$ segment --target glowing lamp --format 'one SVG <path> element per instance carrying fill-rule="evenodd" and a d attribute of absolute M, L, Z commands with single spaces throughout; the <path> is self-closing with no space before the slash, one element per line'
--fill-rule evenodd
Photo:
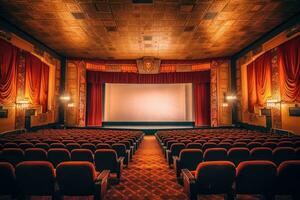
<path fill-rule="evenodd" d="M 276 99 L 271 99 L 267 100 L 266 104 L 267 102 L 267 107 L 275 107 L 277 103 L 281 103 Z"/>
<path fill-rule="evenodd" d="M 22 108 L 26 108 L 30 102 L 28 98 L 26 97 L 22 98 L 17 98 L 16 104 L 20 106 Z"/>
<path fill-rule="evenodd" d="M 222 102 L 222 107 L 228 107 L 230 105 L 226 102 L 224 102 L 223 104 Z"/>
<path fill-rule="evenodd" d="M 70 95 L 65 94 L 61 96 L 60 95 L 60 100 L 66 102 L 71 100 L 71 99 Z"/>
<path fill-rule="evenodd" d="M 75 105 L 73 102 L 71 102 L 67 104 L 67 107 L 71 108 L 76 106 Z"/>
<path fill-rule="evenodd" d="M 233 101 L 237 100 L 237 96 L 235 95 L 231 95 L 233 94 L 229 95 L 226 95 L 225 98 L 227 101 Z"/>

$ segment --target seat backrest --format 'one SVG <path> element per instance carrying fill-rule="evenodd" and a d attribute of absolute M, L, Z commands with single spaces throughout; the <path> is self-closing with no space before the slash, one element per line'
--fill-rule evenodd
<path fill-rule="evenodd" d="M 285 161 L 290 160 L 295 160 L 296 158 L 296 153 L 294 149 L 295 148 L 287 147 L 278 147 L 274 149 L 272 153 L 273 155 L 273 160 L 278 166 L 281 162 Z"/>
<path fill-rule="evenodd" d="M 19 145 L 19 149 L 20 147 L 23 151 L 24 150 L 28 148 L 34 148 L 35 146 L 31 143 L 20 143 Z"/>
<path fill-rule="evenodd" d="M 282 194 L 300 194 L 299 188 L 300 172 L 300 160 L 291 160 L 289 161 L 285 161 L 280 164 L 277 169 L 277 177 L 278 175 L 277 182 L 277 187 L 276 189 L 277 193 Z"/>
<path fill-rule="evenodd" d="M 274 191 L 274 184 L 276 180 L 276 166 L 273 162 L 269 161 L 244 161 L 239 164 L 237 168 L 236 183 L 236 189 L 238 194 L 263 194 Z"/>
<path fill-rule="evenodd" d="M 96 146 L 94 144 L 90 143 L 83 143 L 81 146 L 82 149 L 87 149 L 92 151 L 93 153 L 96 149 Z"/>
<path fill-rule="evenodd" d="M 250 156 L 251 160 L 264 160 L 273 161 L 272 149 L 265 147 L 255 147 L 257 148 L 253 148 L 250 152 Z"/>
<path fill-rule="evenodd" d="M 289 147 L 293 148 L 294 147 L 294 143 L 290 141 L 283 141 L 281 142 L 280 142 L 276 145 L 279 147 Z"/>
<path fill-rule="evenodd" d="M 199 164 L 196 170 L 195 176 L 197 184 L 198 190 L 200 193 L 209 194 L 220 194 L 227 193 L 232 190 L 232 186 L 235 179 L 236 169 L 235 171 L 235 166 L 232 162 L 228 161 L 210 161 L 208 162 L 203 162 Z"/>
<path fill-rule="evenodd" d="M 68 195 L 72 196 L 74 195 L 78 196 L 83 195 L 90 195 L 94 194 L 95 188 L 96 172 L 93 164 L 89 162 L 79 161 L 71 161 L 69 162 L 65 162 L 61 163 L 57 166 L 56 173 L 56 178 L 60 189 L 60 193 L 63 195 Z"/>
<path fill-rule="evenodd" d="M 99 143 L 96 145 L 96 149 L 112 149 L 111 145 L 110 145 L 106 143 Z"/>
<path fill-rule="evenodd" d="M 212 148 L 216 148 L 217 146 L 217 144 L 215 143 L 209 142 L 207 142 L 202 145 L 202 150 L 205 152 L 206 149 Z"/>
<path fill-rule="evenodd" d="M 116 151 L 119 158 L 120 157 L 122 157 L 120 156 L 125 157 L 126 155 L 126 145 L 124 144 L 118 143 L 116 143 L 112 145 L 112 149 Z"/>
<path fill-rule="evenodd" d="M 48 150 L 50 147 L 50 145 L 46 143 L 36 143 L 35 146 L 35 148 L 41 148 L 47 151 L 48 151 Z"/>
<path fill-rule="evenodd" d="M 8 162 L 15 166 L 19 163 L 23 161 L 24 161 L 24 151 L 22 149 L 18 148 L 5 148 L 3 149 L 2 150 L 2 156 L 1 156 L 3 161 Z"/>
<path fill-rule="evenodd" d="M 13 165 L 7 162 L 0 162 L 0 195 L 11 195 L 15 193 L 16 191 L 16 185 L 15 170 Z"/>
<path fill-rule="evenodd" d="M 50 148 L 66 148 L 65 144 L 61 143 L 51 143 L 50 146 Z"/>
<path fill-rule="evenodd" d="M 206 161 L 226 161 L 227 159 L 227 150 L 224 148 L 210 148 L 206 150 L 205 151 L 203 156 L 203 160 Z"/>
<path fill-rule="evenodd" d="M 183 143 L 173 143 L 170 148 L 171 154 L 173 156 L 179 156 L 180 151 L 184 149 L 185 148 L 185 144 Z"/>
<path fill-rule="evenodd" d="M 104 170 L 116 170 L 118 166 L 117 159 L 117 154 L 115 150 L 111 149 L 97 149 L 94 155 L 94 160 L 96 168 L 96 170 L 100 172 Z"/>
<path fill-rule="evenodd" d="M 179 156 L 180 168 L 183 169 L 188 169 L 192 171 L 196 169 L 199 163 L 202 162 L 203 159 L 203 155 L 202 150 L 198 149 L 184 149 L 180 152 Z"/>
<path fill-rule="evenodd" d="M 261 147 L 262 145 L 262 143 L 258 142 L 251 142 L 247 144 L 247 148 L 250 150 L 257 147 Z"/>
<path fill-rule="evenodd" d="M 45 149 L 37 148 L 29 148 L 25 150 L 25 160 L 28 161 L 47 161 L 47 151 L 43 150 Z"/>
<path fill-rule="evenodd" d="M 275 149 L 277 147 L 277 143 L 273 142 L 266 142 L 262 144 L 262 147 L 267 147 L 268 148 Z"/>
<path fill-rule="evenodd" d="M 229 149 L 232 147 L 231 143 L 227 142 L 221 142 L 216 146 L 219 148 L 224 148 L 228 150 Z"/>
<path fill-rule="evenodd" d="M 93 154 L 93 152 L 91 150 L 87 149 L 74 149 L 73 151 L 72 149 L 71 156 L 71 160 L 74 161 L 85 161 L 89 162 L 94 163 Z"/>
<path fill-rule="evenodd" d="M 247 143 L 243 142 L 234 142 L 232 146 L 233 147 L 247 147 Z"/>
<path fill-rule="evenodd" d="M 194 143 L 188 143 L 185 148 L 188 149 L 200 149 L 201 151 L 202 147 L 202 144 L 201 143 L 197 143 L 193 142 Z"/>
<path fill-rule="evenodd" d="M 48 195 L 52 195 L 54 192 L 55 176 L 54 169 L 53 165 L 49 162 L 45 161 L 26 161 L 19 163 L 16 168 L 16 178 L 18 186 L 20 189 L 22 194 L 29 195 L 42 195 L 40 196 Z"/>
<path fill-rule="evenodd" d="M 233 147 L 235 148 L 230 148 L 227 153 L 228 160 L 232 162 L 237 166 L 240 162 L 244 161 L 248 161 L 250 158 L 250 152 L 248 148 L 242 147 Z"/>
<path fill-rule="evenodd" d="M 58 164 L 62 162 L 69 161 L 71 160 L 71 156 L 70 152 L 66 149 L 62 148 L 52 148 L 54 149 L 49 149 L 47 156 L 48 156 L 48 160 L 52 163 L 55 168 L 56 168 Z"/>
<path fill-rule="evenodd" d="M 3 148 L 19 148 L 17 143 L 9 142 L 7 144 L 6 142 L 3 146 Z"/>
<path fill-rule="evenodd" d="M 70 152 L 75 149 L 80 149 L 80 147 L 81 149 L 80 144 L 76 143 L 68 143 L 67 142 L 66 147 Z"/>

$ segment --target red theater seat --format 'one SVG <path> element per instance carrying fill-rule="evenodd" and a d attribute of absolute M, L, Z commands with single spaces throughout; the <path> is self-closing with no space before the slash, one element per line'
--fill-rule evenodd
<path fill-rule="evenodd" d="M 277 170 L 276 166 L 273 162 L 269 161 L 244 161 L 239 164 L 237 168 L 236 183 L 236 193 L 239 194 L 256 194 L 263 195 L 268 197 L 272 195 L 274 192 L 274 184 L 276 180 L 276 170 Z"/>
<path fill-rule="evenodd" d="M 66 146 L 62 143 L 52 143 L 51 145 L 50 143 L 50 148 L 66 148 Z"/>
<path fill-rule="evenodd" d="M 187 169 L 191 171 L 197 170 L 196 169 L 199 163 L 201 163 L 203 158 L 202 150 L 198 149 L 184 149 L 180 152 L 179 157 L 174 157 L 174 166 L 176 173 L 177 178 L 180 178 L 182 168 L 183 169 Z"/>
<path fill-rule="evenodd" d="M 293 196 L 295 200 L 300 198 L 299 182 L 300 178 L 300 160 L 293 160 L 289 161 L 285 161 L 280 164 L 277 170 L 277 175 L 278 175 L 277 179 L 277 183 L 276 194 L 291 195 Z"/>
<path fill-rule="evenodd" d="M 272 149 L 265 147 L 255 147 L 257 148 L 253 148 L 250 152 L 251 161 L 252 160 L 264 160 L 273 161 Z"/>
<path fill-rule="evenodd" d="M 96 148 L 96 146 L 94 144 L 90 143 L 84 143 L 82 144 L 81 145 L 82 150 L 83 149 L 87 149 L 93 152 L 95 152 Z"/>
<path fill-rule="evenodd" d="M 96 168 L 96 169 L 98 172 L 102 172 L 104 170 L 110 170 L 110 173 L 115 173 L 117 174 L 117 178 L 120 180 L 122 172 L 123 166 L 124 157 L 118 158 L 115 150 L 111 149 L 97 149 L 94 155 L 94 160 Z"/>
<path fill-rule="evenodd" d="M 52 163 L 55 168 L 56 168 L 58 164 L 62 162 L 69 161 L 71 160 L 71 156 L 68 150 L 63 148 L 52 148 L 54 149 L 49 149 L 47 156 L 48 156 L 48 160 Z"/>
<path fill-rule="evenodd" d="M 54 187 L 55 183 L 55 174 L 53 165 L 49 162 L 45 161 L 26 161 L 19 163 L 16 168 L 16 178 L 18 186 L 20 190 L 21 194 L 25 195 L 34 196 L 50 196 L 54 195 L 55 189 Z"/>
<path fill-rule="evenodd" d="M 5 143 L 3 146 L 3 148 L 18 148 L 20 147 L 16 144 L 18 143 L 14 143 L 10 142 L 9 143 Z"/>
<path fill-rule="evenodd" d="M 22 149 L 18 148 L 4 148 L 2 151 L 2 161 L 11 163 L 11 164 L 15 166 L 19 163 L 23 161 L 24 161 L 24 151 Z"/>
<path fill-rule="evenodd" d="M 279 165 L 284 161 L 291 160 L 295 160 L 296 158 L 296 153 L 294 148 L 288 147 L 278 147 L 274 149 L 272 153 L 273 155 L 273 159 L 276 164 Z"/>
<path fill-rule="evenodd" d="M 250 150 L 257 147 L 261 147 L 262 145 L 262 143 L 258 142 L 251 142 L 247 144 L 247 148 Z"/>
<path fill-rule="evenodd" d="M 65 145 L 67 146 L 66 147 L 69 151 L 70 152 L 75 149 L 80 149 L 80 147 L 81 149 L 80 144 L 76 143 L 69 143 Z"/>
<path fill-rule="evenodd" d="M 15 170 L 13 165 L 7 162 L 0 162 L 0 195 L 12 195 L 12 196 L 16 194 L 17 190 L 16 180 L 15 175 Z"/>
<path fill-rule="evenodd" d="M 41 148 L 47 151 L 49 150 L 50 146 L 49 144 L 45 143 L 37 143 L 36 145 L 35 143 L 35 148 Z"/>
<path fill-rule="evenodd" d="M 202 145 L 203 144 L 194 142 L 192 143 L 188 143 L 185 148 L 188 149 L 200 149 L 201 151 L 202 147 Z"/>
<path fill-rule="evenodd" d="M 178 157 L 182 149 L 183 150 L 185 148 L 185 144 L 183 143 L 173 143 L 170 148 L 171 149 L 166 151 L 168 165 L 171 166 L 173 163 L 173 157 L 176 156 Z"/>
<path fill-rule="evenodd" d="M 89 162 L 94 163 L 93 152 L 91 150 L 87 149 L 74 149 L 73 151 L 72 149 L 71 156 L 71 160 L 74 161 L 85 161 Z"/>
<path fill-rule="evenodd" d="M 37 148 L 30 148 L 25 150 L 25 160 L 28 161 L 47 161 L 47 151 L 43 150 L 45 149 Z"/>
<path fill-rule="evenodd" d="M 31 143 L 20 143 L 19 145 L 19 149 L 20 148 L 23 150 L 25 150 L 29 148 L 34 148 L 35 146 Z"/>
<path fill-rule="evenodd" d="M 272 150 L 276 148 L 277 147 L 277 143 L 273 142 L 266 142 L 262 144 L 262 148 L 263 147 L 271 148 Z"/>
<path fill-rule="evenodd" d="M 96 149 L 111 149 L 111 146 L 108 144 L 104 143 L 100 143 L 96 145 Z"/>
<path fill-rule="evenodd" d="M 211 148 L 206 150 L 205 151 L 203 156 L 203 160 L 206 161 L 223 161 L 227 160 L 227 150 L 224 148 Z"/>
<path fill-rule="evenodd" d="M 198 194 L 227 194 L 231 199 L 232 197 L 233 189 L 232 189 L 235 178 L 235 167 L 233 163 L 228 161 L 210 161 L 208 162 L 203 162 L 199 164 L 196 170 L 195 174 L 191 173 L 190 171 L 185 169 L 183 171 L 182 169 L 184 186 L 185 191 L 188 195 L 191 200 L 196 200 Z"/>
<path fill-rule="evenodd" d="M 249 149 L 244 147 L 245 148 L 241 147 L 234 147 L 236 148 L 232 148 L 228 150 L 227 154 L 228 160 L 232 162 L 233 162 L 237 167 L 239 163 L 244 161 L 248 161 L 250 158 L 250 154 Z"/>
<path fill-rule="evenodd" d="M 94 195 L 94 199 L 98 200 L 102 199 L 106 191 L 108 182 L 109 173 L 110 172 L 106 170 L 99 174 L 96 172 L 93 164 L 89 162 L 77 162 L 64 162 L 58 165 L 56 170 L 57 180 L 60 190 L 60 194 L 63 196 L 85 196 Z"/>
<path fill-rule="evenodd" d="M 126 149 L 126 145 L 124 144 L 118 143 L 116 143 L 112 145 L 112 149 L 116 151 L 118 158 L 124 158 L 124 165 L 128 166 L 130 158 L 130 150 L 128 150 Z"/>

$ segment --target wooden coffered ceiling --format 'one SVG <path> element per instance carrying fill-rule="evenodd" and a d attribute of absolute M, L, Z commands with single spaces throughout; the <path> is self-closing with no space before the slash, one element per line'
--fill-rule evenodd
<path fill-rule="evenodd" d="M 133 4 L 131 0 L 0 0 L 0 16 L 36 38 L 59 53 L 71 57 L 95 58 L 104 59 L 134 59 L 146 56 L 153 56 L 163 59 L 196 59 L 227 56 L 232 55 L 256 40 L 265 33 L 269 31 L 300 11 L 300 0 L 154 0 L 152 4 Z"/>

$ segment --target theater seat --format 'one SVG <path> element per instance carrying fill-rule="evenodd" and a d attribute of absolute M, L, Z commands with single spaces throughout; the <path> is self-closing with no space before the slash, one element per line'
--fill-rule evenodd
<path fill-rule="evenodd" d="M 264 160 L 273 161 L 272 149 L 265 147 L 255 147 L 257 148 L 253 148 L 250 152 L 251 161 L 252 160 Z"/>
<path fill-rule="evenodd" d="M 58 164 L 62 162 L 69 161 L 71 160 L 71 156 L 68 150 L 63 148 L 52 148 L 54 149 L 49 149 L 47 156 L 48 156 L 48 160 L 52 163 L 55 168 L 56 168 Z"/>
<path fill-rule="evenodd" d="M 204 152 L 203 159 L 205 161 L 223 161 L 227 160 L 227 150 L 224 148 L 211 148 L 209 149 L 208 149 Z"/>
<path fill-rule="evenodd" d="M 267 147 L 272 149 L 272 150 L 276 148 L 277 146 L 278 145 L 274 142 L 266 142 L 262 144 L 262 147 Z"/>
<path fill-rule="evenodd" d="M 19 145 L 19 149 L 20 148 L 23 150 L 25 150 L 29 148 L 34 148 L 35 146 L 31 143 L 20 143 Z"/>
<path fill-rule="evenodd" d="M 99 143 L 96 145 L 96 149 L 111 149 L 111 146 L 109 144 L 103 143 Z"/>
<path fill-rule="evenodd" d="M 107 188 L 108 179 L 109 175 L 109 170 L 104 170 L 101 174 L 97 173 L 95 169 L 93 164 L 89 162 L 77 161 L 72 161 L 70 162 L 66 162 L 60 163 L 57 167 L 56 172 L 57 180 L 60 190 L 60 194 L 63 196 L 85 196 L 94 195 L 94 199 L 99 200 L 103 198 Z"/>
<path fill-rule="evenodd" d="M 276 194 L 287 195 L 292 195 L 295 200 L 300 198 L 299 182 L 300 178 L 300 160 L 292 160 L 290 161 L 285 161 L 281 163 L 277 169 L 277 183 Z"/>
<path fill-rule="evenodd" d="M 25 150 L 25 160 L 28 161 L 47 161 L 47 153 L 44 149 L 38 148 L 30 148 Z"/>
<path fill-rule="evenodd" d="M 123 157 L 124 159 L 124 165 L 128 166 L 130 158 L 130 150 L 128 150 L 126 149 L 126 145 L 124 144 L 118 143 L 116 143 L 112 145 L 112 149 L 116 151 L 118 158 L 119 158 Z"/>
<path fill-rule="evenodd" d="M 41 148 L 47 151 L 49 150 L 50 146 L 49 144 L 45 143 L 37 143 L 36 145 L 35 143 L 35 148 Z"/>
<path fill-rule="evenodd" d="M 287 147 L 278 147 L 274 149 L 272 153 L 273 155 L 273 159 L 276 164 L 279 165 L 284 161 L 291 160 L 295 160 L 296 158 L 296 153 L 294 149 L 295 148 Z"/>
<path fill-rule="evenodd" d="M 85 143 L 81 144 L 81 146 L 82 149 L 87 149 L 93 151 L 91 152 L 95 152 L 96 148 L 96 146 L 94 144 L 90 143 Z"/>
<path fill-rule="evenodd" d="M 176 177 L 179 178 L 180 178 L 182 169 L 187 169 L 191 171 L 197 170 L 196 169 L 199 163 L 201 163 L 203 158 L 202 150 L 198 149 L 183 149 L 180 153 L 178 157 L 174 157 L 174 165 L 173 163 L 176 173 Z"/>
<path fill-rule="evenodd" d="M 116 173 L 117 175 L 118 180 L 120 180 L 122 172 L 123 166 L 124 157 L 122 157 L 118 158 L 116 151 L 112 149 L 97 149 L 94 155 L 94 160 L 97 172 L 101 172 L 105 170 L 110 170 L 110 173 Z"/>
<path fill-rule="evenodd" d="M 91 150 L 87 149 L 74 149 L 73 151 L 72 149 L 71 156 L 71 160 L 74 161 L 85 161 L 89 162 L 94 163 L 93 152 Z"/>
<path fill-rule="evenodd" d="M 53 196 L 55 192 L 55 176 L 54 169 L 53 165 L 49 162 L 45 161 L 26 161 L 19 163 L 16 168 L 16 178 L 18 186 L 22 195 L 35 196 Z"/>
<path fill-rule="evenodd" d="M 262 195 L 268 197 L 272 196 L 274 192 L 274 184 L 276 180 L 276 166 L 273 162 L 269 161 L 244 161 L 239 164 L 237 168 L 236 183 L 236 193 L 239 194 L 249 194 Z"/>
<path fill-rule="evenodd" d="M 203 162 L 199 164 L 194 174 L 186 169 L 182 169 L 184 188 L 185 192 L 186 192 L 191 200 L 196 200 L 198 194 L 227 194 L 228 200 L 233 198 L 232 192 L 233 194 L 233 189 L 232 189 L 235 178 L 236 171 L 233 163 L 228 161 L 210 161 L 208 162 Z"/>
<path fill-rule="evenodd" d="M 228 150 L 227 154 L 228 160 L 234 163 L 236 167 L 239 163 L 244 161 L 248 161 L 250 158 L 250 153 L 248 148 L 242 147 L 234 147 L 236 148 L 232 148 Z"/>
<path fill-rule="evenodd" d="M 22 149 L 18 148 L 4 148 L 2 151 L 2 161 L 11 163 L 14 167 L 15 166 L 19 163 L 23 161 L 24 161 L 24 151 Z"/>
<path fill-rule="evenodd" d="M 167 161 L 169 166 L 171 166 L 173 163 L 173 157 L 176 156 L 178 157 L 182 149 L 183 150 L 185 148 L 185 144 L 183 143 L 173 143 L 170 148 L 170 150 L 166 150 Z"/>
<path fill-rule="evenodd" d="M 69 143 L 65 145 L 67 146 L 66 147 L 69 151 L 70 152 L 75 149 L 80 149 L 80 147 L 81 149 L 80 144 L 76 143 Z"/>
<path fill-rule="evenodd" d="M 13 196 L 16 194 L 17 190 L 16 180 L 15 175 L 15 170 L 13 165 L 7 162 L 0 162 L 0 195 L 9 195 Z"/>
<path fill-rule="evenodd" d="M 188 149 L 197 149 L 201 150 L 202 149 L 202 145 L 203 144 L 194 142 L 192 143 L 188 143 L 185 148 Z"/>

